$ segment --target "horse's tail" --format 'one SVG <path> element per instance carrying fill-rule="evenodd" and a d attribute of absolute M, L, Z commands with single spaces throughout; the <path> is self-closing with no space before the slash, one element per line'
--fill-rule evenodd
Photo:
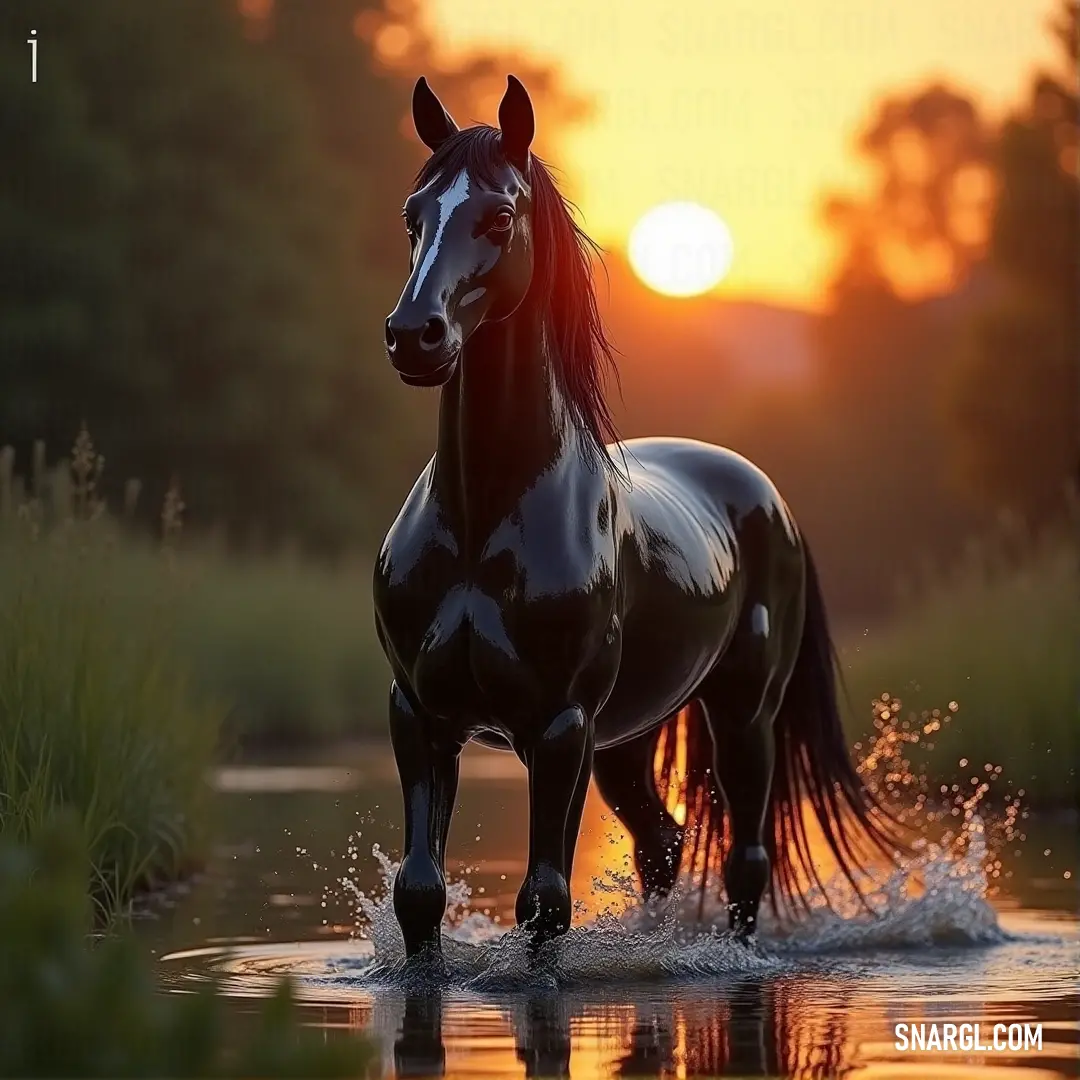
<path fill-rule="evenodd" d="M 874 793 L 862 782 L 849 757 L 837 699 L 838 658 L 830 634 L 817 573 L 807 549 L 804 626 L 798 655 L 774 725 L 775 764 L 764 838 L 772 867 L 772 908 L 805 906 L 804 887 L 810 882 L 825 891 L 808 842 L 805 815 L 808 804 L 837 865 L 861 899 L 856 877 L 876 851 L 890 858 L 905 847 L 897 821 L 881 807 Z M 677 764 L 682 764 L 689 844 L 688 866 L 701 874 L 703 904 L 712 870 L 719 871 L 731 839 L 722 797 L 713 772 L 713 741 L 701 709 L 694 705 L 668 721 L 664 732 L 660 790 L 664 795 Z M 678 754 L 679 733 L 683 736 L 683 755 Z"/>
<path fill-rule="evenodd" d="M 789 906 L 805 903 L 798 872 L 821 888 L 823 884 L 808 845 L 804 815 L 807 802 L 838 867 L 861 898 L 856 876 L 877 853 L 891 860 L 904 846 L 897 821 L 882 808 L 875 793 L 863 782 L 852 763 L 844 732 L 837 697 L 839 658 L 831 638 L 820 583 L 809 550 L 804 546 L 806 574 L 804 627 L 799 652 L 775 722 L 776 752 L 769 816 L 771 820 L 774 907 L 779 896 Z"/>

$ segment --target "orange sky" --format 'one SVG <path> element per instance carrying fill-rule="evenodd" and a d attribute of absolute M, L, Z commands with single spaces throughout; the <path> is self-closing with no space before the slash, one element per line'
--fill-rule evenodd
<path fill-rule="evenodd" d="M 562 66 L 567 84 L 596 100 L 596 119 L 563 137 L 559 165 L 569 176 L 590 233 L 606 246 L 623 247 L 634 220 L 656 202 L 687 198 L 711 206 L 729 223 L 735 238 L 735 262 L 721 292 L 815 306 L 830 262 L 830 242 L 815 220 L 821 191 L 859 183 L 860 173 L 849 146 L 875 95 L 943 75 L 998 107 L 1020 95 L 1034 64 L 1054 57 L 1044 20 L 1058 6 L 1051 0 L 668 0 L 428 0 L 430 17 L 450 52 L 476 45 L 510 46 Z"/>

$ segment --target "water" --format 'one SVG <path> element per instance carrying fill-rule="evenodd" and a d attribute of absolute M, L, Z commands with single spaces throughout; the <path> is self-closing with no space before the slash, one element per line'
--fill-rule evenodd
<path fill-rule="evenodd" d="M 1007 845 L 970 813 L 967 845 L 929 846 L 904 873 L 881 878 L 875 898 L 878 915 L 818 913 L 789 930 L 768 919 L 752 948 L 695 925 L 696 897 L 688 895 L 657 911 L 643 911 L 629 891 L 630 845 L 600 800 L 590 793 L 572 885 L 578 905 L 573 931 L 532 962 L 520 934 L 508 928 L 525 865 L 527 803 L 523 771 L 512 755 L 467 750 L 448 860 L 454 901 L 445 930 L 447 967 L 437 980 L 403 970 L 400 937 L 384 896 L 389 857 L 400 848 L 400 793 L 386 748 L 352 747 L 321 762 L 255 765 L 223 770 L 216 777 L 222 805 L 223 842 L 207 875 L 138 925 L 159 957 L 164 986 L 178 991 L 214 974 L 234 999 L 237 1026 L 250 1015 L 252 1001 L 285 972 L 296 977 L 308 1020 L 334 1038 L 365 1029 L 380 1042 L 386 1075 L 710 1076 L 948 1078 L 987 1073 L 1024 1078 L 1078 1075 L 1080 926 L 1077 916 L 1078 842 L 1075 820 L 1019 820 Z M 992 1045 L 995 1025 L 1041 1024 L 1042 1048 L 899 1051 L 896 1024 L 979 1024 L 981 1043 Z"/>

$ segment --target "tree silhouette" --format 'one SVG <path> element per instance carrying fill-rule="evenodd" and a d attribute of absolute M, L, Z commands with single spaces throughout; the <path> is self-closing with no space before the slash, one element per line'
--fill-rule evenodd
<path fill-rule="evenodd" d="M 954 434 L 954 461 L 960 478 L 987 501 L 1011 507 L 1037 522 L 1057 515 L 1064 506 L 1063 495 L 1080 462 L 1080 334 L 1078 330 L 1077 297 L 1080 284 L 1080 246 L 1077 153 L 1078 94 L 1076 80 L 1079 4 L 1068 0 L 1051 26 L 1061 47 L 1063 76 L 1043 72 L 1035 78 L 1027 102 L 1006 121 L 996 143 L 995 163 L 1000 189 L 992 221 L 989 262 L 1001 281 L 1003 294 L 973 317 L 946 393 L 945 406 Z"/>

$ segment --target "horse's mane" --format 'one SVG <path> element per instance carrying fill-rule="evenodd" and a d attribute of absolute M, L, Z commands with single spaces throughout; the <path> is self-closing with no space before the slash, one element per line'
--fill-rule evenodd
<path fill-rule="evenodd" d="M 554 376 L 569 408 L 572 423 L 585 437 L 586 451 L 594 462 L 613 466 L 605 444 L 618 440 L 618 433 L 604 394 L 606 376 L 611 375 L 619 385 L 613 350 L 598 310 L 592 272 L 592 258 L 601 256 L 600 249 L 577 224 L 547 165 L 534 154 L 529 154 L 535 257 L 533 276 L 526 302 L 539 305 L 545 330 L 553 346 Z M 497 172 L 506 163 L 500 147 L 500 130 L 484 124 L 463 129 L 446 139 L 427 160 L 415 179 L 414 191 L 436 182 L 436 190 L 448 187 L 463 168 L 481 184 L 495 185 Z"/>

